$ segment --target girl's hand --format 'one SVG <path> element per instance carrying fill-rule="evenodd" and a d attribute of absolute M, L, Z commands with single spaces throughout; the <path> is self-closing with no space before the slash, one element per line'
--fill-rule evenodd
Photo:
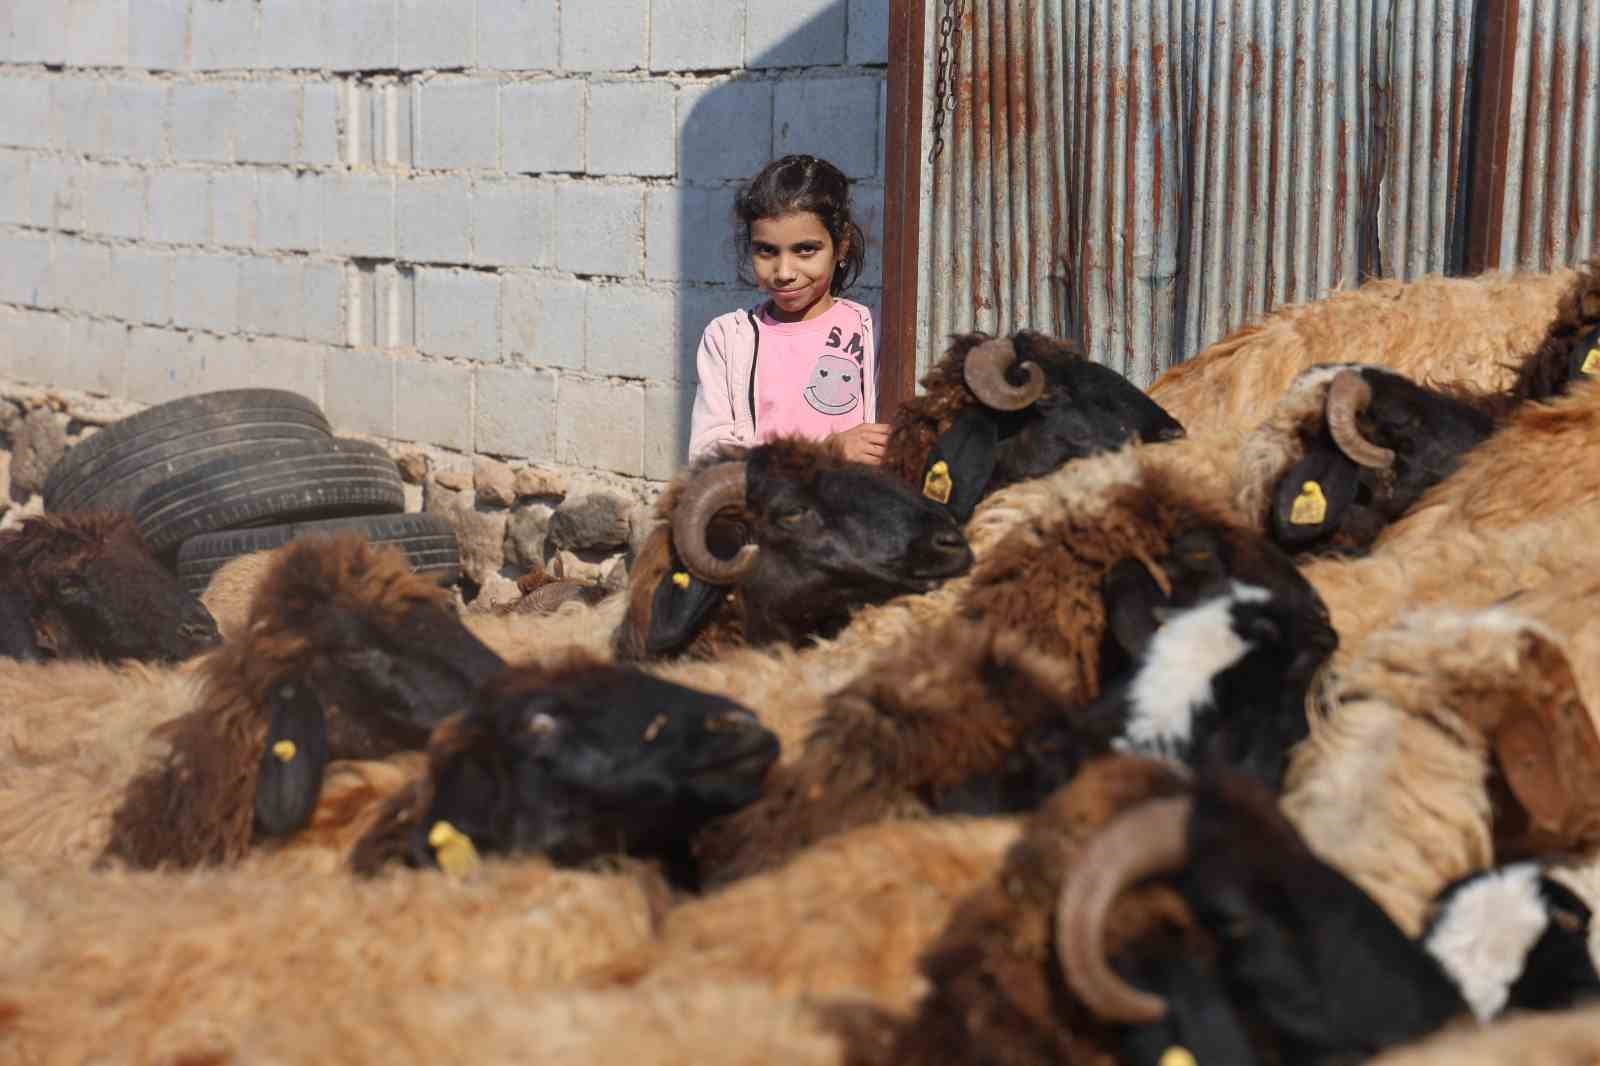
<path fill-rule="evenodd" d="M 825 442 L 828 448 L 846 460 L 875 465 L 881 464 L 891 426 L 883 423 L 864 423 L 848 430 L 829 435 Z"/>

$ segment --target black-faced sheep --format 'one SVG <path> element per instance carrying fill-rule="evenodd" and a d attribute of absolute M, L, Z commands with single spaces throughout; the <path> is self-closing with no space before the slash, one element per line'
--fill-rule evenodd
<path fill-rule="evenodd" d="M 415 788 L 397 796 L 370 835 L 356 846 L 350 863 L 359 872 L 372 872 L 390 858 L 425 867 L 471 864 L 477 855 L 539 854 L 560 865 L 576 865 L 622 853 L 658 861 L 674 883 L 693 889 L 697 881 L 688 847 L 693 836 L 708 819 L 733 812 L 757 798 L 765 774 L 778 757 L 778 739 L 741 705 L 633 671 L 579 660 L 562 670 L 526 669 L 505 671 L 484 686 L 473 709 L 440 725 L 430 742 L 428 775 Z"/>
<path fill-rule="evenodd" d="M 972 552 L 958 525 L 940 507 L 871 467 L 841 460 L 817 443 L 791 438 L 711 457 L 685 473 L 657 502 L 661 524 L 648 538 L 631 572 L 629 610 L 615 637 L 618 658 L 634 659 L 673 654 L 711 654 L 740 643 L 798 642 L 809 637 L 834 635 L 847 623 L 852 609 L 907 593 L 925 592 L 970 567 Z"/>
<path fill-rule="evenodd" d="M 333 538 L 308 537 L 285 549 L 259 593 L 246 634 L 225 646 L 205 664 L 206 694 L 201 706 L 159 730 L 172 752 L 132 781 L 114 820 L 106 855 L 139 867 L 236 861 L 256 840 L 292 834 L 314 811 L 329 759 L 377 757 L 424 747 L 433 726 L 468 704 L 478 687 L 505 664 L 461 625 L 442 587 L 413 573 L 402 552 L 376 551 L 353 533 Z"/>
<path fill-rule="evenodd" d="M 5 634 L 0 652 L 18 658 L 84 658 L 180 661 L 216 644 L 220 636 L 210 614 L 148 550 L 131 518 L 121 513 L 89 513 L 34 516 L 0 535 L 0 620 Z M 20 624 L 23 614 L 31 621 L 31 642 Z"/>
<path fill-rule="evenodd" d="M 1048 474 L 1070 460 L 1119 448 L 1132 441 L 1154 442 L 1181 438 L 1185 430 L 1156 403 L 1114 370 L 1086 359 L 1078 345 L 1024 330 L 1004 340 L 973 333 L 959 337 L 922 379 L 923 392 L 902 403 L 896 411 L 882 464 L 909 485 L 944 504 L 959 521 L 966 522 L 980 499 L 1002 486 Z"/>

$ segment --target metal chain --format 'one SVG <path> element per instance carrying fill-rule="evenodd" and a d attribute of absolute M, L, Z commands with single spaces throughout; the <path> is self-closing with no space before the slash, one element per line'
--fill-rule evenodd
<path fill-rule="evenodd" d="M 959 25 L 963 12 L 964 0 L 944 0 L 944 13 L 940 20 L 936 71 L 934 91 L 935 105 L 932 127 L 933 142 L 929 156 L 930 163 L 936 160 L 944 146 L 942 127 L 945 116 L 954 112 L 957 105 L 952 64 L 955 48 L 959 46 Z"/>

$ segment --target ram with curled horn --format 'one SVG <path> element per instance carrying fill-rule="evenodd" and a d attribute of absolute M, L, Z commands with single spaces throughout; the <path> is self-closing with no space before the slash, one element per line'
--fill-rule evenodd
<path fill-rule="evenodd" d="M 881 470 L 840 458 L 821 443 L 797 438 L 779 438 L 750 449 L 731 448 L 703 460 L 680 476 L 657 503 L 658 524 L 641 548 L 632 571 L 627 612 L 612 641 L 618 657 L 627 660 L 683 655 L 708 657 L 739 644 L 798 643 L 815 636 L 830 637 L 843 627 L 855 608 L 904 594 L 926 592 L 971 566 L 972 552 L 957 523 L 943 508 L 912 491 Z"/>
<path fill-rule="evenodd" d="M 965 522 L 981 499 L 1005 485 L 1045 475 L 1071 460 L 1122 447 L 1131 441 L 1154 442 L 1183 437 L 1183 427 L 1142 391 L 1111 368 L 1088 361 L 1079 345 L 1036 332 L 1022 331 L 1003 339 L 974 333 L 956 337 L 942 358 L 922 378 L 922 393 L 901 403 L 895 414 L 883 464 L 910 485 L 945 506 L 959 521 Z"/>

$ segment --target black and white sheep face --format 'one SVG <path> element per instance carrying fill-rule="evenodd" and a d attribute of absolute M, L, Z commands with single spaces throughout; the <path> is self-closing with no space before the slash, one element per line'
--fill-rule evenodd
<path fill-rule="evenodd" d="M 1485 1022 L 1510 1009 L 1560 1010 L 1600 994 L 1600 982 L 1589 945 L 1591 910 L 1572 890 L 1544 874 L 1536 863 L 1518 863 L 1463 878 L 1447 887 L 1436 900 L 1437 912 L 1423 936 L 1423 944 L 1457 983 L 1476 1018 Z"/>
<path fill-rule="evenodd" d="M 624 669 L 596 668 L 549 685 L 510 677 L 491 686 L 483 703 L 461 723 L 448 752 L 434 761 L 434 799 L 417 827 L 410 854 L 413 864 L 434 865 L 438 860 L 430 843 L 440 822 L 469 839 L 479 853 L 540 853 L 561 864 L 576 864 L 609 854 L 668 856 L 684 853 L 690 837 L 709 820 L 754 802 L 779 751 L 778 739 L 749 710 L 729 700 Z"/>

